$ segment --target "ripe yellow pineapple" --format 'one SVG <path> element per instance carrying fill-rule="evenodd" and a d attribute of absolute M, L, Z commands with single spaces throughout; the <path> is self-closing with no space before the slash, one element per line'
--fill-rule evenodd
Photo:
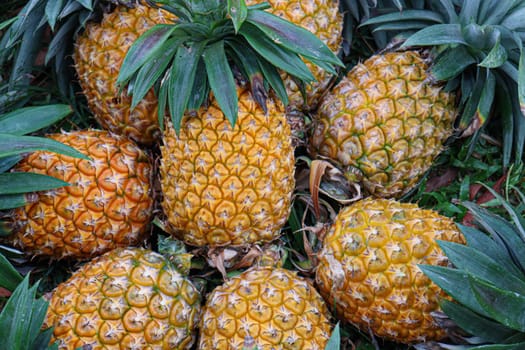
<path fill-rule="evenodd" d="M 54 326 L 52 342 L 57 341 L 61 350 L 72 350 L 80 348 L 99 349 L 190 349 L 195 339 L 195 329 L 198 323 L 200 312 L 200 294 L 187 278 L 183 276 L 160 254 L 144 249 L 124 249 L 120 248 L 109 252 L 84 265 L 65 282 L 59 285 L 52 293 L 45 323 L 47 327 Z"/>
<path fill-rule="evenodd" d="M 319 107 L 316 125 L 311 140 L 312 153 L 331 158 L 339 163 L 352 181 L 362 181 L 367 191 L 371 194 L 381 197 L 398 197 L 408 192 L 421 178 L 444 147 L 443 143 L 453 133 L 453 124 L 457 114 L 454 94 L 445 92 L 441 87 L 431 83 L 427 74 L 427 66 L 423 57 L 415 51 L 393 52 L 374 56 L 353 68 L 348 74 L 323 100 Z"/>
<path fill-rule="evenodd" d="M 164 211 L 178 238 L 191 245 L 204 246 L 239 245 L 272 240 L 278 237 L 281 229 L 288 217 L 294 184 L 294 152 L 291 142 L 291 132 L 286 120 L 282 104 L 268 99 L 268 114 L 255 102 L 249 90 L 242 87 L 238 89 L 239 109 L 238 120 L 233 128 L 213 98 L 208 108 L 202 107 L 194 118 L 187 115 L 183 120 L 179 136 L 170 124 L 164 135 L 164 144 L 161 148 L 162 158 L 160 167 L 162 191 L 164 196 L 162 203 Z"/>
<path fill-rule="evenodd" d="M 270 267 L 254 267 L 232 278 L 211 292 L 204 307 L 200 325 L 200 334 L 199 349 L 204 350 L 250 349 L 255 348 L 260 350 L 283 349 L 309 350 L 324 349 L 331 333 L 330 317 L 323 299 L 309 282 L 286 269 Z"/>
<path fill-rule="evenodd" d="M 151 196 L 150 172 L 152 171 L 148 157 L 129 139 L 105 131 L 87 130 L 48 135 L 48 137 L 72 147 L 91 158 L 89 161 L 39 150 L 29 155 L 16 166 L 15 171 L 30 172 L 52 176 L 69 183 L 69 186 L 35 194 L 28 204 L 13 211 L 13 234 L 10 238 L 14 245 L 34 255 L 42 255 L 58 259 L 66 257 L 86 258 L 98 255 L 116 247 L 137 244 L 143 238 L 150 221 L 153 203 Z"/>
<path fill-rule="evenodd" d="M 116 133 L 125 135 L 140 143 L 149 144 L 160 137 L 158 121 L 158 114 L 157 99 L 152 89 L 134 109 L 130 111 L 131 97 L 126 94 L 125 88 L 120 95 L 116 82 L 124 57 L 133 43 L 138 37 L 156 24 L 171 23 L 174 16 L 168 12 L 143 5 L 136 4 L 134 8 L 120 6 L 109 14 L 105 14 L 101 23 L 89 23 L 83 33 L 77 40 L 74 53 L 75 65 L 83 91 L 87 98 L 89 107 L 93 112 L 97 120 L 104 128 Z"/>
<path fill-rule="evenodd" d="M 405 204 L 385 199 L 366 199 L 345 208 L 341 211 L 324 239 L 316 274 L 316 280 L 321 293 L 328 302 L 335 303 L 338 317 L 348 321 L 366 331 L 370 329 L 378 336 L 404 343 L 411 343 L 426 340 L 435 340 L 443 338 L 446 334 L 433 320 L 431 313 L 439 309 L 438 300 L 447 295 L 421 271 L 417 264 L 446 266 L 449 261 L 437 244 L 436 239 L 455 242 L 464 244 L 464 238 L 452 220 L 430 210 L 419 209 L 416 204 Z"/>
<path fill-rule="evenodd" d="M 274 0 L 268 0 L 271 7 L 268 11 L 278 16 L 310 31 L 318 37 L 335 53 L 339 51 L 342 40 L 343 18 L 339 11 L 339 0 L 320 0 L 304 1 L 294 0 L 290 1 Z M 316 79 L 312 84 L 306 85 L 306 102 L 304 100 L 299 87 L 293 79 L 288 75 L 284 73 L 282 75 L 289 97 L 289 102 L 291 106 L 309 110 L 314 109 L 322 95 L 327 89 L 332 77 L 332 75 L 319 67 L 311 64 L 306 61 L 307 65 Z M 252 5 L 264 2 L 264 0 L 246 0 L 247 5 Z"/>

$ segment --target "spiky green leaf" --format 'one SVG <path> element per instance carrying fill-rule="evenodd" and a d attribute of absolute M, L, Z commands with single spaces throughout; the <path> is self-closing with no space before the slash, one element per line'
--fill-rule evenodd
<path fill-rule="evenodd" d="M 339 321 L 335 326 L 329 339 L 326 345 L 325 350 L 337 350 L 341 349 L 341 338 Z"/>
<path fill-rule="evenodd" d="M 438 241 L 438 244 L 455 267 L 472 275 L 477 278 L 499 286 L 507 290 L 516 292 L 525 291 L 525 282 L 517 277 L 507 272 L 511 267 L 505 265 L 501 265 L 485 254 L 475 249 L 464 245 L 446 241 Z"/>
<path fill-rule="evenodd" d="M 461 28 L 459 24 L 454 24 L 450 25 L 446 24 L 436 24 L 423 29 L 413 34 L 403 43 L 402 47 L 423 46 L 449 45 L 458 44 L 465 45 L 466 43 L 463 37 Z"/>
<path fill-rule="evenodd" d="M 72 148 L 54 140 L 45 138 L 30 136 L 12 136 L 14 135 L 0 133 L 0 157 L 4 157 L 16 155 L 23 153 L 36 151 L 39 150 L 44 150 L 58 153 L 81 159 L 89 159 L 87 156 Z"/>
<path fill-rule="evenodd" d="M 22 282 L 23 278 L 20 274 L 3 254 L 0 254 L 0 271 L 3 271 L 0 275 L 0 287 L 4 288 L 10 291 L 14 291 L 18 285 Z"/>
<path fill-rule="evenodd" d="M 505 246 L 500 244 L 489 236 L 489 235 L 475 228 L 458 224 L 457 225 L 463 234 L 467 242 L 467 245 L 472 248 L 484 253 L 492 259 L 499 265 L 507 267 L 507 272 L 515 277 L 525 281 L 525 275 L 523 271 L 518 268 Z"/>
<path fill-rule="evenodd" d="M 228 12 L 232 20 L 234 27 L 236 34 L 246 19 L 248 14 L 248 11 L 245 0 L 227 0 L 228 8 Z"/>
<path fill-rule="evenodd" d="M 469 333 L 481 338 L 486 342 L 499 343 L 510 337 L 516 333 L 516 330 L 507 327 L 493 320 L 481 316 L 473 312 L 468 308 L 454 302 L 446 300 L 442 300 L 440 303 L 441 310 L 448 316 L 460 327 Z"/>
<path fill-rule="evenodd" d="M 226 56 L 223 41 L 219 41 L 206 47 L 202 55 L 205 63 L 208 79 L 211 89 L 222 111 L 232 126 L 235 126 L 238 115 L 238 101 L 236 85 L 233 75 Z"/>
<path fill-rule="evenodd" d="M 180 45 L 175 55 L 174 62 L 171 69 L 167 86 L 161 87 L 168 90 L 168 100 L 170 113 L 173 125 L 177 133 L 179 133 L 182 119 L 186 110 L 192 89 L 188 87 L 193 86 L 197 66 L 203 51 L 203 45 L 199 43 L 195 45 Z M 186 86 L 186 89 L 180 89 L 181 86 Z"/>
<path fill-rule="evenodd" d="M 471 288 L 465 288 L 465 282 L 471 276 L 464 271 L 440 266 L 426 265 L 419 265 L 419 267 L 432 281 L 458 302 L 475 312 L 486 317 L 491 317 L 479 303 L 474 293 Z"/>
<path fill-rule="evenodd" d="M 507 52 L 505 48 L 501 43 L 501 35 L 497 35 L 497 40 L 495 44 L 484 59 L 479 63 L 479 66 L 489 68 L 496 68 L 500 66 L 507 61 L 508 57 Z"/>
<path fill-rule="evenodd" d="M 270 63 L 281 69 L 302 80 L 309 82 L 314 81 L 315 79 L 310 71 L 303 61 L 298 56 L 290 56 L 289 51 L 276 45 L 256 27 L 249 23 L 245 23 L 241 28 L 240 32 L 257 52 Z"/>
<path fill-rule="evenodd" d="M 125 84 L 130 80 L 133 74 L 137 72 L 144 63 L 153 57 L 157 57 L 161 54 L 160 50 L 162 49 L 164 43 L 169 39 L 170 35 L 174 32 L 177 27 L 173 25 L 162 24 L 158 24 L 147 31 L 134 42 L 128 51 L 121 66 L 117 80 L 117 84 Z"/>
<path fill-rule="evenodd" d="M 0 195 L 0 210 L 4 210 L 16 208 L 21 207 L 27 204 L 27 199 L 25 194 L 13 194 L 11 195 Z"/>
<path fill-rule="evenodd" d="M 18 172 L 13 172 L 7 173 L 0 174 L 0 194 L 17 194 L 40 191 L 48 190 L 70 185 L 66 182 L 49 176 L 35 173 Z"/>
<path fill-rule="evenodd" d="M 508 291 L 481 280 L 469 277 L 470 286 L 478 302 L 489 316 L 493 319 L 499 322 L 505 326 L 523 332 L 525 331 L 525 296 L 515 292 Z"/>
<path fill-rule="evenodd" d="M 2 346 L 6 349 L 31 349 L 39 333 L 44 321 L 49 303 L 41 298 L 35 300 L 38 283 L 30 287 L 29 284 L 29 275 L 27 275 L 16 289 L 8 300 L 4 308 L 0 314 L 0 339 L 2 339 Z"/>
<path fill-rule="evenodd" d="M 458 46 L 454 47 L 448 48 L 437 57 L 431 68 L 431 76 L 438 81 L 445 81 L 453 78 L 457 76 L 467 69 L 467 67 L 476 63 L 476 59 L 472 56 L 464 46 Z"/>
<path fill-rule="evenodd" d="M 299 54 L 305 57 L 343 67 L 345 66 L 330 49 L 318 38 L 308 30 L 298 26 L 294 25 L 287 21 L 275 15 L 263 11 L 253 10 L 248 13 L 247 21 L 255 26 L 264 33 L 275 43 Z"/>
<path fill-rule="evenodd" d="M 17 135 L 22 135 L 30 133 L 51 125 L 72 113 L 72 108 L 68 105 L 48 105 L 44 106 L 30 107 L 21 108 L 6 114 L 0 115 L 0 129 L 2 133 Z"/>
<path fill-rule="evenodd" d="M 522 116 L 525 116 L 525 51 L 522 47 L 519 60 L 518 77 L 518 96 L 520 108 Z"/>
<path fill-rule="evenodd" d="M 432 23 L 441 24 L 445 22 L 441 15 L 433 11 L 427 10 L 416 10 L 408 9 L 399 12 L 395 12 L 371 18 L 364 22 L 362 26 L 374 25 L 379 24 L 392 23 L 402 21 L 421 21 L 427 22 L 427 26 Z"/>
<path fill-rule="evenodd" d="M 139 69 L 134 83 L 131 107 L 132 110 L 140 103 L 148 92 L 158 80 L 172 61 L 178 48 L 181 43 L 181 38 L 171 38 L 162 45 L 160 50 L 161 54 L 158 56 L 153 57 L 148 61 Z"/>
<path fill-rule="evenodd" d="M 49 1 L 46 3 L 45 12 L 47 19 L 48 22 L 52 30 L 54 31 L 56 22 L 60 13 L 62 9 L 63 4 L 63 0 L 56 0 L 54 1 Z"/>

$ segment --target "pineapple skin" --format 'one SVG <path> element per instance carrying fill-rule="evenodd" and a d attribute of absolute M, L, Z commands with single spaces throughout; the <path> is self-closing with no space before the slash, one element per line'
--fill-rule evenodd
<path fill-rule="evenodd" d="M 280 230 L 288 218 L 295 183 L 294 176 L 294 150 L 291 144 L 291 132 L 281 103 L 268 100 L 268 114 L 263 111 L 246 88 L 238 88 L 239 106 L 238 119 L 233 130 L 214 98 L 207 108 L 201 108 L 195 117 L 184 116 L 179 136 L 169 123 L 164 136 L 164 144 L 161 148 L 162 157 L 160 167 L 163 210 L 177 237 L 194 246 L 211 246 L 240 245 L 271 241 L 280 236 Z"/>
<path fill-rule="evenodd" d="M 48 137 L 71 147 L 91 158 L 90 161 L 44 151 L 32 152 L 15 167 L 15 171 L 28 172 L 52 176 L 69 183 L 71 185 L 48 191 L 35 193 L 29 203 L 13 211 L 14 234 L 10 237 L 14 245 L 33 255 L 47 256 L 55 259 L 68 258 L 89 258 L 103 253 L 113 248 L 138 244 L 144 237 L 150 222 L 153 204 L 150 181 L 152 169 L 149 159 L 143 151 L 129 139 L 104 131 L 90 130 L 48 135 Z"/>
<path fill-rule="evenodd" d="M 448 260 L 435 240 L 445 240 L 465 244 L 464 238 L 452 220 L 430 210 L 420 209 L 417 205 L 384 199 L 366 199 L 345 208 L 339 213 L 324 240 L 316 272 L 316 283 L 325 300 L 335 303 L 338 317 L 359 327 L 366 332 L 369 328 L 376 336 L 403 343 L 410 343 L 443 339 L 447 334 L 433 320 L 431 313 L 439 310 L 439 299 L 449 297 L 419 269 L 418 264 L 447 266 Z"/>
<path fill-rule="evenodd" d="M 298 26 L 308 30 L 320 39 L 336 54 L 339 50 L 342 42 L 343 18 L 339 10 L 339 1 L 329 0 L 290 0 L 246 0 L 247 5 L 252 5 L 267 2 L 272 6 L 267 11 L 273 14 L 291 22 Z M 290 76 L 283 72 L 281 76 L 284 82 L 289 98 L 289 104 L 292 108 L 309 111 L 315 109 L 321 97 L 329 87 L 332 79 L 332 75 L 321 68 L 304 60 L 316 80 L 305 86 L 306 94 L 306 102 L 303 97 L 300 88 Z"/>
<path fill-rule="evenodd" d="M 309 350 L 324 349 L 329 339 L 331 331 L 330 315 L 322 298 L 309 282 L 295 273 L 286 269 L 271 267 L 254 267 L 232 278 L 211 292 L 204 307 L 200 325 L 200 333 L 199 350 L 214 349 L 221 350 L 251 348 L 256 347 L 261 350 L 284 349 Z"/>
<path fill-rule="evenodd" d="M 367 191 L 374 196 L 388 198 L 398 198 L 412 189 L 430 167 L 434 160 L 444 148 L 443 143 L 453 132 L 453 124 L 457 114 L 454 94 L 446 92 L 439 86 L 431 84 L 427 72 L 428 67 L 423 58 L 415 50 L 404 52 L 394 52 L 373 56 L 364 62 L 355 66 L 331 92 L 326 95 L 319 107 L 313 134 L 310 141 L 310 149 L 313 154 L 324 156 L 334 160 L 343 167 L 351 181 L 361 181 Z"/>
<path fill-rule="evenodd" d="M 45 327 L 54 326 L 52 342 L 58 341 L 60 350 L 71 350 L 90 345 L 93 350 L 104 349 L 111 350 L 124 349 L 190 349 L 195 340 L 195 331 L 200 315 L 200 294 L 191 282 L 174 269 L 170 263 L 160 254 L 142 248 L 119 248 L 105 254 L 84 265 L 67 280 L 58 286 L 52 293 L 45 321 Z"/>
<path fill-rule="evenodd" d="M 151 144 L 160 138 L 160 133 L 158 119 L 158 102 L 153 90 L 149 90 L 144 99 L 131 111 L 131 96 L 127 95 L 125 88 L 120 95 L 116 82 L 124 58 L 132 44 L 137 40 L 139 36 L 155 25 L 170 23 L 174 17 L 169 12 L 138 4 L 133 8 L 119 6 L 112 12 L 104 15 L 103 20 L 99 23 L 88 23 L 84 32 L 77 39 L 74 54 L 75 67 L 77 71 L 80 84 L 89 106 L 95 117 L 102 127 L 117 134 L 125 135 L 135 141 L 144 144 Z"/>

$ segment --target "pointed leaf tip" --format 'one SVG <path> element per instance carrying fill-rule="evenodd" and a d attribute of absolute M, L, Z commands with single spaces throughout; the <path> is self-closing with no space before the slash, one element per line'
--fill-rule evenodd
<path fill-rule="evenodd" d="M 246 19 L 248 14 L 248 9 L 245 0 L 228 0 L 227 3 L 228 9 L 228 13 L 232 20 L 234 27 L 236 33 L 238 33 L 240 28 Z"/>

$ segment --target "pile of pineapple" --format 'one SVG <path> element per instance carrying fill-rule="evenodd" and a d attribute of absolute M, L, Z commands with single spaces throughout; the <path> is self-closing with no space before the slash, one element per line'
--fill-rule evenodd
<path fill-rule="evenodd" d="M 0 129 L 0 285 L 9 295 L 0 315 L 0 334 L 6 349 L 336 349 L 364 348 L 389 349 L 412 346 L 419 349 L 525 349 L 525 260 L 525 222 L 515 201 L 524 195 L 502 197 L 488 189 L 493 199 L 506 209 L 508 220 L 469 202 L 460 203 L 474 218 L 480 230 L 411 202 L 441 154 L 453 144 L 467 144 L 470 153 L 487 134 L 502 141 L 502 168 L 522 162 L 525 137 L 524 109 L 525 101 L 524 0 L 358 1 L 165 0 L 161 1 L 37 0 L 24 3 L 0 25 L 1 80 Z M 67 105 L 31 103 L 32 89 L 40 83 L 34 65 L 43 57 L 59 95 L 71 97 Z M 67 265 L 68 276 L 47 289 L 32 277 L 46 265 Z M 93 119 L 79 118 L 86 105 Z M 22 267 L 34 266 L 33 275 Z M 23 261 L 16 270 L 10 263 Z"/>

